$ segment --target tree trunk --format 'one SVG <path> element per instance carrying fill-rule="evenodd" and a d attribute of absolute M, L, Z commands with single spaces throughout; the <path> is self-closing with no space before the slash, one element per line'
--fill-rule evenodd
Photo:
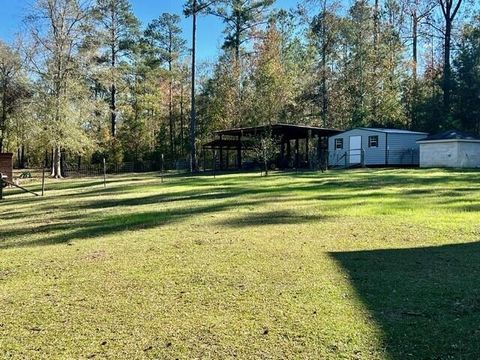
<path fill-rule="evenodd" d="M 183 84 L 182 82 L 180 92 L 181 90 L 180 97 L 180 154 L 183 158 L 184 152 L 184 102 L 183 93 L 184 91 Z"/>
<path fill-rule="evenodd" d="M 110 106 L 111 112 L 111 133 L 112 137 L 116 137 L 117 128 L 117 124 L 116 103 L 116 88 L 115 84 L 111 84 L 111 102 Z"/>
<path fill-rule="evenodd" d="M 170 75 L 169 84 L 169 122 L 170 144 L 170 155 L 174 162 L 176 161 L 175 140 L 174 128 L 173 107 L 173 90 L 172 67 L 172 62 L 170 59 L 169 64 L 169 77 Z M 170 58 L 171 60 L 172 53 L 171 46 L 170 49 Z"/>
<path fill-rule="evenodd" d="M 2 153 L 3 149 L 4 140 L 5 136 L 6 125 L 7 109 L 6 111 L 7 105 L 7 98 L 6 91 L 7 85 L 4 81 L 3 87 L 2 106 L 2 112 L 0 120 L 0 153 Z"/>
<path fill-rule="evenodd" d="M 444 110 L 448 115 L 450 112 L 450 104 L 451 82 L 451 66 L 450 62 L 451 44 L 451 38 L 452 22 L 449 20 L 447 20 L 445 26 L 444 52 L 444 72 L 443 91 L 443 100 Z"/>
<path fill-rule="evenodd" d="M 115 77 L 116 59 L 116 29 L 114 25 L 115 23 L 115 9 L 112 9 L 111 18 L 112 16 L 112 24 L 110 44 L 111 57 L 110 62 L 111 60 L 111 72 L 112 76 L 111 91 L 111 101 L 110 105 L 111 115 L 111 134 L 114 139 L 117 134 L 117 115 L 116 98 L 116 94 L 117 90 L 114 75 Z"/>
<path fill-rule="evenodd" d="M 414 83 L 415 85 L 417 81 L 417 74 L 418 52 L 418 18 L 415 10 L 412 16 L 413 25 L 412 30 L 412 40 L 413 44 L 412 45 L 412 72 Z"/>
<path fill-rule="evenodd" d="M 25 152 L 25 146 L 23 143 L 20 148 L 20 167 L 21 169 L 25 169 L 26 165 Z"/>
<path fill-rule="evenodd" d="M 461 5 L 463 0 L 456 0 L 456 5 L 454 0 L 440 0 L 440 3 L 442 10 L 445 22 L 444 52 L 444 68 L 443 91 L 443 101 L 444 111 L 447 115 L 450 113 L 451 101 L 451 92 L 452 88 L 451 79 L 451 64 L 450 60 L 451 48 L 451 38 L 453 22 L 458 11 Z"/>
<path fill-rule="evenodd" d="M 192 23 L 192 54 L 191 85 L 191 126 L 190 133 L 191 157 L 190 162 L 191 172 L 197 171 L 197 167 L 196 134 L 196 120 L 195 87 L 195 81 L 196 73 L 195 69 L 196 65 L 196 41 L 197 19 L 197 0 L 193 0 L 193 18 Z"/>
<path fill-rule="evenodd" d="M 373 102 L 372 113 L 374 121 L 378 121 L 378 106 L 379 100 L 378 96 L 381 91 L 377 85 L 379 73 L 380 61 L 379 41 L 380 35 L 380 17 L 379 0 L 375 0 L 374 7 L 373 21 L 374 23 L 373 45 L 374 51 L 374 80 L 373 78 L 374 83 L 375 93 L 373 97 Z"/>
<path fill-rule="evenodd" d="M 328 116 L 328 107 L 327 86 L 327 56 L 326 52 L 327 48 L 326 44 L 327 42 L 326 38 L 327 34 L 326 27 L 326 17 L 327 5 L 325 0 L 323 4 L 323 13 L 322 36 L 322 76 L 321 80 L 322 102 L 322 114 L 323 126 L 327 128 Z"/>
<path fill-rule="evenodd" d="M 416 111 L 416 107 L 418 96 L 418 76 L 417 72 L 418 54 L 418 20 L 416 8 L 412 14 L 412 20 L 413 24 L 412 29 L 412 72 L 413 84 L 411 105 L 410 112 L 411 122 L 410 127 L 415 130 L 417 123 Z"/>
<path fill-rule="evenodd" d="M 52 168 L 51 177 L 59 179 L 62 178 L 61 167 L 61 151 L 60 147 L 56 147 L 53 151 L 53 155 Z"/>

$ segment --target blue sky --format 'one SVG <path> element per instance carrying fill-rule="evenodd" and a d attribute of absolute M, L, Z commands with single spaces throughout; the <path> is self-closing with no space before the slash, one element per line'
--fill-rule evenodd
<path fill-rule="evenodd" d="M 167 12 L 180 14 L 182 17 L 182 25 L 185 35 L 190 44 L 191 19 L 187 19 L 183 16 L 182 12 L 184 0 L 131 0 L 135 13 L 144 24 L 148 22 L 162 13 Z M 222 43 L 222 36 L 223 24 L 217 19 L 211 17 L 200 17 L 198 25 L 198 54 L 200 60 L 214 60 Z M 0 0 L 0 38 L 7 41 L 11 41 L 17 32 L 18 34 L 21 30 L 22 19 L 28 12 L 29 7 L 33 0 Z M 277 8 L 290 8 L 295 6 L 298 0 L 277 0 Z"/>

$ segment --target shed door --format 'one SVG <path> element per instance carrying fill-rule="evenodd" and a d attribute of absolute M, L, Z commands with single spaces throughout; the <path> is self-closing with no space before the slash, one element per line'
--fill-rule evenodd
<path fill-rule="evenodd" d="M 362 141 L 362 137 L 360 136 L 350 136 L 349 147 L 350 151 L 349 152 L 349 163 L 352 164 L 360 164 L 361 162 L 361 155 Z"/>

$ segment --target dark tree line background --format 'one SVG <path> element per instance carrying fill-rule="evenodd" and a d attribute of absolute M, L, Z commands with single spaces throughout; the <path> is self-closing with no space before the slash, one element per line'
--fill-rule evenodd
<path fill-rule="evenodd" d="M 193 146 L 210 139 L 215 129 L 280 122 L 306 124 L 342 129 L 358 126 L 396 127 L 433 132 L 454 128 L 480 135 L 480 19 L 478 3 L 471 0 L 358 0 L 350 2 L 329 0 L 304 0 L 292 9 L 277 9 L 273 0 L 186 0 L 183 14 L 161 14 L 148 24 L 140 24 L 128 0 L 36 0 L 25 17 L 25 35 L 10 45 L 0 40 L 0 151 L 14 152 L 19 166 L 40 164 L 47 158 L 52 165 L 52 176 L 61 177 L 60 162 L 66 158 L 95 163 L 106 157 L 109 163 L 156 161 L 164 154 L 167 167 L 188 166 Z M 202 17 L 215 17 L 224 23 L 224 42 L 214 63 L 196 62 L 196 86 L 192 99 L 192 50 L 185 41 L 193 35 L 182 33 L 181 16 L 193 16 L 200 28 Z"/>

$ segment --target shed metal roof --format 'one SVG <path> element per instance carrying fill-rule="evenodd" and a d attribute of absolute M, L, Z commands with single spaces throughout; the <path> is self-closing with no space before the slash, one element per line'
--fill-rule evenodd
<path fill-rule="evenodd" d="M 450 140 L 461 140 L 480 141 L 480 138 L 475 136 L 471 134 L 456 130 L 450 130 L 437 134 L 431 135 L 417 141 L 429 141 Z"/>
<path fill-rule="evenodd" d="M 374 128 L 360 127 L 355 129 L 378 132 L 387 133 L 405 134 L 418 135 L 427 135 L 428 133 L 423 132 L 419 132 L 401 129 L 381 128 Z"/>

